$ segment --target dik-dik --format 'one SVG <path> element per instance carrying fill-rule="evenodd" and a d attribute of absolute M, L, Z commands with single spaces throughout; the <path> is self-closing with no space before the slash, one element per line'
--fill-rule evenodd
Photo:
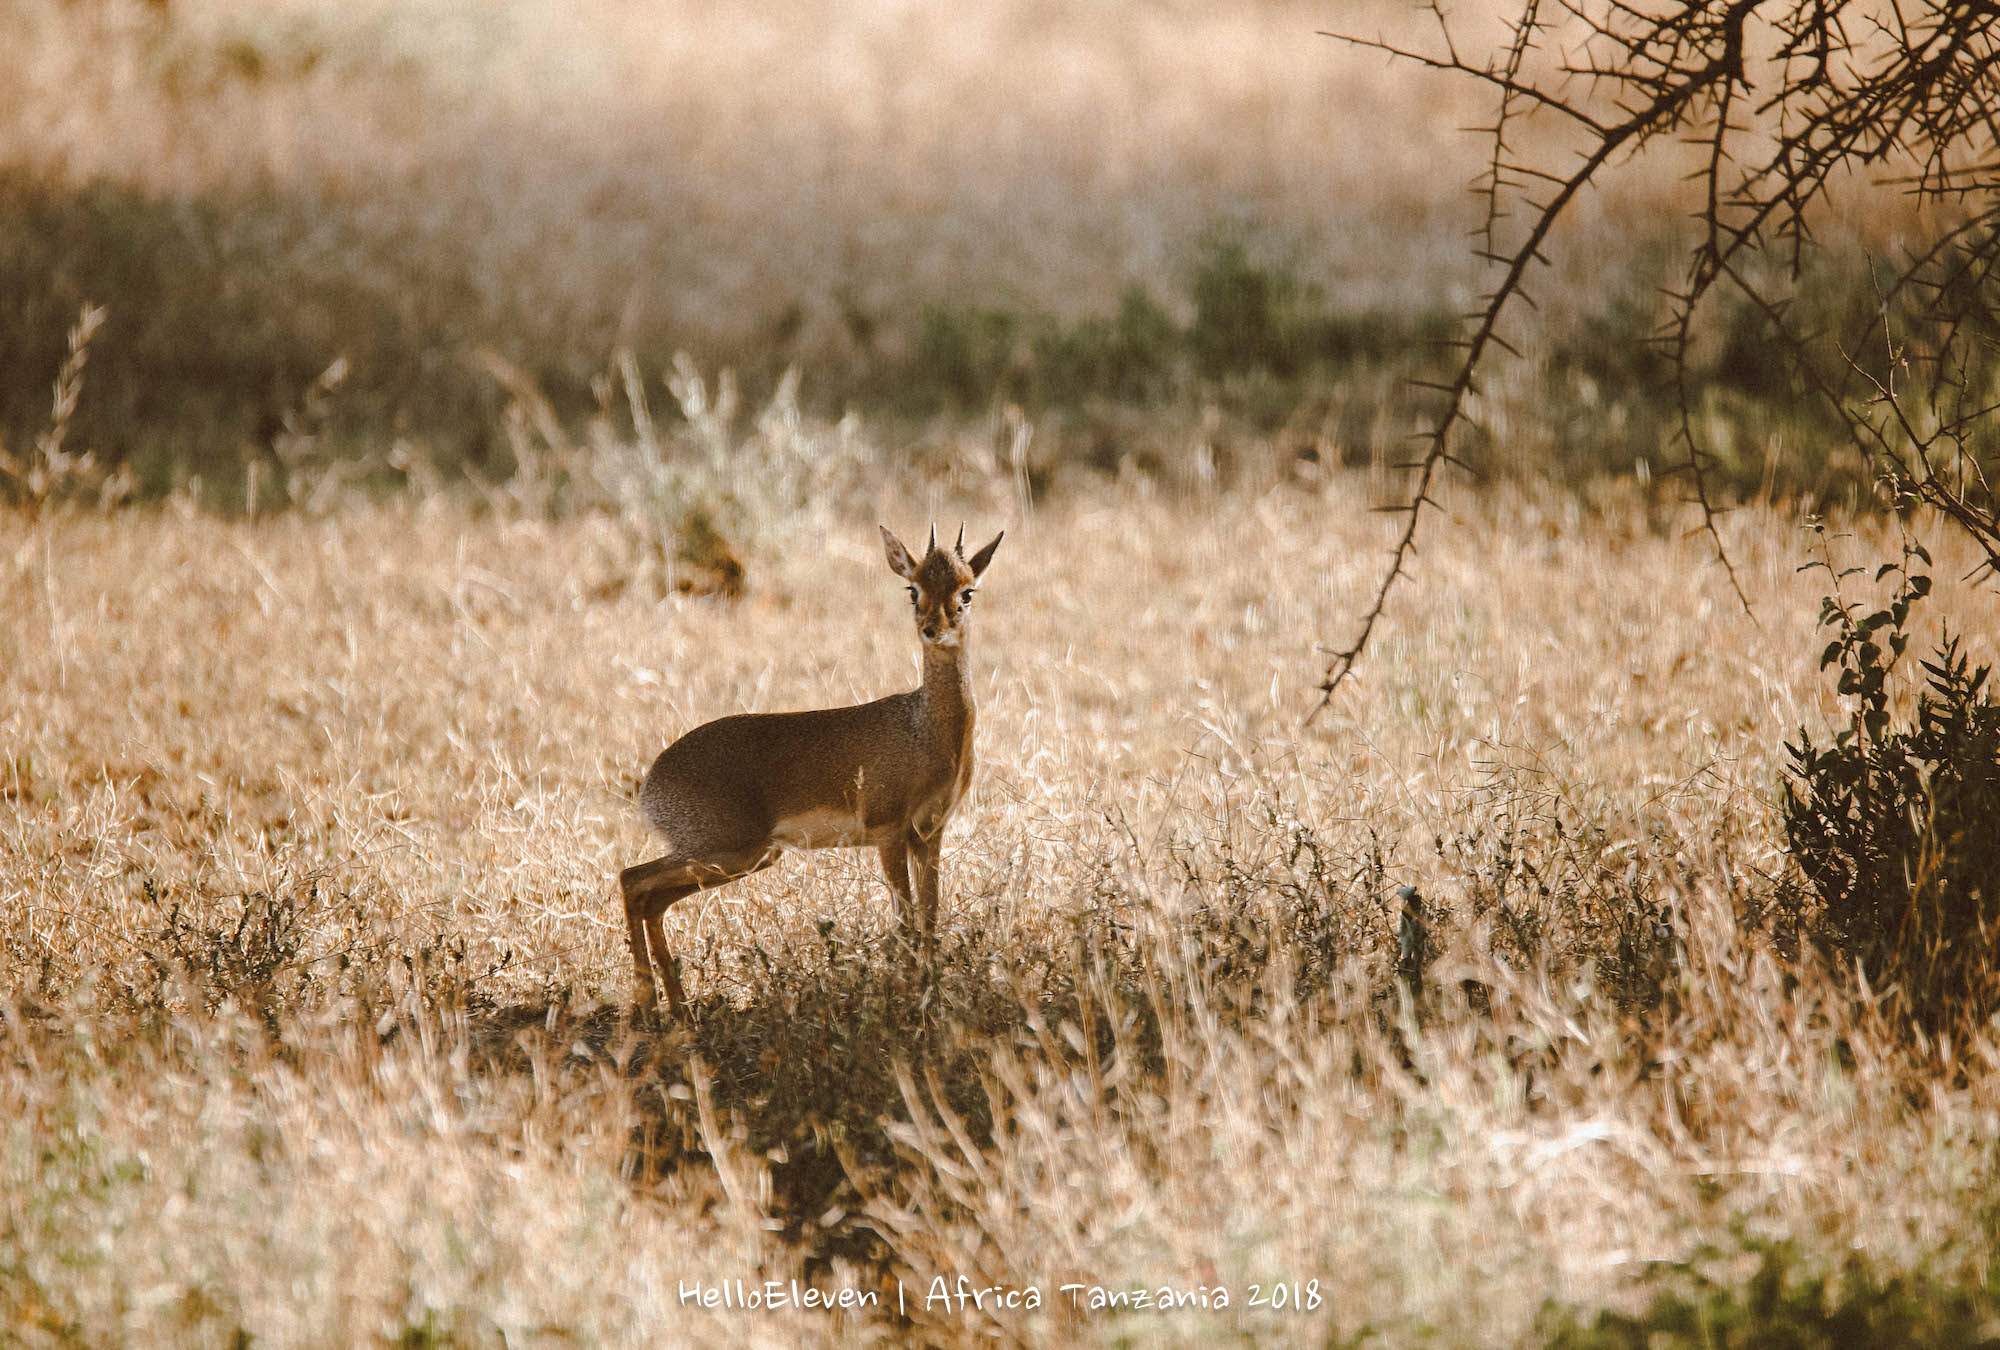
<path fill-rule="evenodd" d="M 787 848 L 876 847 L 906 935 L 925 960 L 931 955 L 939 893 L 939 853 L 945 826 L 972 779 L 975 712 L 966 654 L 967 618 L 973 596 L 1005 533 L 966 558 L 962 531 L 951 550 L 938 548 L 934 526 L 924 556 L 916 559 L 886 527 L 881 531 L 890 568 L 907 582 L 922 646 L 922 683 L 918 689 L 856 706 L 797 712 L 730 716 L 696 727 L 659 754 L 642 783 L 639 800 L 648 821 L 670 846 L 666 856 L 624 870 L 619 876 L 641 1006 L 657 1001 L 651 966 L 659 966 L 671 1015 L 683 1017 L 685 998 L 661 922 L 667 908 L 688 895 L 741 878 L 775 863 Z"/>

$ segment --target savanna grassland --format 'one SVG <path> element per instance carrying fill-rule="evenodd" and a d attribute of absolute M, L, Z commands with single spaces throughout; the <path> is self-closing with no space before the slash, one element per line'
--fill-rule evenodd
<path fill-rule="evenodd" d="M 1540 336 L 1492 367 L 1464 453 L 1486 476 L 1451 480 L 1356 675 L 1315 715 L 1321 673 L 1380 583 L 1421 376 L 1481 278 L 1465 251 L 1476 100 L 1312 35 L 1321 27 L 1408 28 L 1400 5 L 818 5 L 154 3 L 0 2 L 0 667 L 0 1341 L 10 1345 L 1976 1345 L 2000 1337 L 2000 1035 L 1960 927 L 1867 926 L 1828 893 L 1795 744 L 1899 746 L 1947 633 L 1974 666 L 1995 662 L 2000 603 L 1970 539 L 1927 512 L 1876 510 L 1865 475 L 1724 307 L 1696 347 L 1688 387 L 1714 448 L 1715 529 L 1665 480 L 1664 372 L 1646 346 L 1682 222 L 1667 178 L 1620 182 L 1552 256 Z M 903 945 L 872 852 L 806 854 L 669 912 L 693 1011 L 686 1025 L 635 1011 L 617 871 L 656 854 L 633 801 L 645 765 L 673 737 L 717 715 L 857 703 L 913 684 L 917 638 L 875 525 L 916 540 L 929 522 L 1004 541 L 971 620 L 980 768 L 946 838 L 939 950 L 927 969 Z M 1930 897 L 1990 849 L 1990 699 L 1917 774 L 1970 773 L 1965 796 L 1918 795 L 1907 851 L 1868 855 Z M 1831 317 L 1869 292 L 1854 249 L 1886 247 L 1916 215 L 1856 186 L 1798 303 Z M 1882 622 L 1829 624 L 1828 593 Z M 1909 643 L 1868 709 L 1891 635 Z"/>
<path fill-rule="evenodd" d="M 16 520 L 4 574 L 7 1133 L 1 1270 L 10 1339 L 59 1343 L 545 1343 L 975 1340 L 1530 1343 L 1668 1293 L 1723 1318 L 1835 1275 L 1854 1315 L 1947 1345 L 1985 1322 L 1997 1048 L 1986 1031 L 1916 1047 L 1848 985 L 1787 958 L 1777 804 L 1782 739 L 1840 716 L 1812 659 L 1819 588 L 1795 571 L 1804 531 L 1776 507 L 1731 516 L 1729 542 L 1759 612 L 1747 619 L 1684 522 L 1628 492 L 1590 502 L 1509 494 L 1465 502 L 1359 687 L 1306 727 L 1301 635 L 1335 626 L 1366 594 L 1385 527 L 1347 477 L 1201 497 L 1111 487 L 1025 516 L 974 468 L 932 504 L 885 492 L 869 511 L 775 519 L 739 601 L 680 594 L 623 517 L 548 518 L 436 498 L 241 523 L 183 509 Z M 688 1029 L 632 1020 L 615 870 L 651 853 L 631 801 L 638 772 L 663 740 L 714 712 L 851 702 L 910 682 L 915 641 L 868 522 L 945 511 L 1008 525 L 973 638 L 982 771 L 945 851 L 948 888 L 935 984 L 900 950 L 885 887 L 859 854 L 814 854 L 670 915 L 697 1012 Z M 739 1279 L 906 1292 L 909 1318 L 689 1308 L 677 1290 Z M 1231 1290 L 1228 1310 L 1072 1311 L 1067 1285 Z M 1398 991 L 1395 887 L 1424 894 L 1435 952 L 1416 1001 Z M 1042 1309 L 998 1315 L 916 1300 L 955 1280 L 1041 1290 Z M 1952 590 L 1936 609 L 1967 633 L 1994 632 L 1992 595 Z M 1306 1311 L 1244 1307 L 1271 1280 L 1319 1295 Z"/>

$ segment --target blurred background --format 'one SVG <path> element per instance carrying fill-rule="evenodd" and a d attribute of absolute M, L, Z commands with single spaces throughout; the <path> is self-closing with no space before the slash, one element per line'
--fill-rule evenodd
<path fill-rule="evenodd" d="M 356 0 L 0 0 L 8 40 L 0 89 L 0 435 L 20 453 L 51 420 L 50 388 L 83 305 L 105 307 L 66 443 L 126 472 L 140 498 L 188 486 L 223 510 L 272 487 L 309 430 L 316 456 L 375 461 L 374 474 L 510 475 L 521 448 L 504 430 L 509 405 L 573 430 L 645 389 L 674 416 L 664 377 L 677 353 L 696 371 L 729 371 L 744 403 L 761 407 L 793 370 L 799 405 L 829 419 L 857 409 L 904 444 L 1006 418 L 1033 421 L 1034 489 L 1063 473 L 1385 461 L 1421 410 L 1401 376 L 1425 373 L 1490 281 L 1472 255 L 1483 207 L 1468 190 L 1490 151 L 1468 128 L 1492 120 L 1485 92 L 1322 36 L 1434 33 L 1426 12 L 1386 0 L 931 5 L 889 0 L 774 6 L 665 0 Z M 1579 203 L 1545 285 L 1536 340 L 1510 368 L 1491 368 L 1479 467 L 1564 478 L 1659 467 L 1666 371 L 1646 350 L 1687 227 L 1657 153 L 1646 172 Z M 1855 472 L 1814 449 L 1752 318 L 1722 310 L 1693 375 L 1717 431 L 1720 479 L 1746 494 L 1781 486 L 1818 490 Z M 1902 208 L 1881 195 L 1835 212 L 1813 302 L 1835 312 L 1872 301 L 1859 250 L 1894 238 Z M 1502 39 L 1501 13 L 1453 10 L 1460 43 Z"/>

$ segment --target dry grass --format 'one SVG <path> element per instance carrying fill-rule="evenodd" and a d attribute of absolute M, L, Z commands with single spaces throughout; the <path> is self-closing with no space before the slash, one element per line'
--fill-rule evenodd
<path fill-rule="evenodd" d="M 1131 414 L 1112 447 L 1168 466 L 1037 490 L 1020 410 L 907 445 L 802 413 L 790 383 L 754 418 L 685 360 L 644 404 L 675 343 L 763 368 L 892 359 L 931 302 L 1105 314 L 1129 281 L 1179 296 L 1192 242 L 1219 220 L 1259 221 L 1290 270 L 1353 308 L 1463 302 L 1461 186 L 1479 164 L 1454 95 L 1309 36 L 1315 27 L 1399 22 L 1400 9 L 1011 3 L 959 14 L 880 1 L 767 14 L 746 6 L 175 3 L 1 1 L 16 60 L 0 90 L 0 162 L 10 191 L 85 202 L 130 248 L 41 295 L 52 355 L 28 378 L 43 418 L 84 300 L 110 304 L 90 378 L 129 340 L 181 357 L 187 333 L 94 289 L 203 250 L 237 366 L 189 380 L 216 428 L 280 415 L 263 451 L 210 438 L 261 519 L 218 521 L 184 493 L 115 517 L 77 505 L 114 496 L 77 428 L 40 457 L 78 479 L 0 526 L 0 1340 L 30 1344 L 1191 1343 L 1537 1344 L 1569 1310 L 1638 1309 L 1662 1289 L 1749 1290 L 1771 1239 L 1846 1288 L 1909 1274 L 1982 1298 L 1998 1205 L 2000 1034 L 1914 1042 L 1849 984 L 1794 962 L 1776 791 L 1787 734 L 1834 724 L 1800 519 L 1770 502 L 1727 516 L 1723 534 L 1758 615 L 1746 619 L 1683 512 L 1634 488 L 1452 501 L 1352 691 L 1309 727 L 1317 641 L 1343 637 L 1379 575 L 1387 484 L 1266 455 L 1219 474 L 1210 413 Z M 641 769 L 669 737 L 722 712 L 853 702 L 909 683 L 915 642 L 872 530 L 934 515 L 1009 530 L 975 619 L 982 769 L 947 843 L 942 952 L 928 983 L 898 953 L 888 896 L 865 855 L 820 853 L 675 910 L 669 925 L 698 1010 L 691 1029 L 633 1021 L 613 875 L 651 850 L 630 800 Z M 348 384 L 408 390 L 476 358 L 491 484 L 450 492 L 420 440 L 379 426 L 347 468 L 298 392 L 379 318 Z M 681 1286 L 791 1281 L 898 1301 L 863 1315 L 690 1307 Z M 2000 615 L 1933 531 L 1943 617 L 1988 661 Z M 1528 370 L 1495 373 L 1498 453 L 1532 455 L 1553 421 Z M 1413 997 L 1395 979 L 1397 887 L 1425 896 L 1436 957 Z M 1576 274 L 1623 265 L 1643 182 L 1582 233 Z M 1074 1309 L 1062 1285 L 1207 1291 L 1205 1308 Z M 930 1303 L 935 1280 L 1037 1292 L 1033 1311 Z M 565 424 L 544 393 L 563 365 L 598 404 Z M 1885 523 L 1867 523 L 1854 562 L 1893 555 Z M 1310 1307 L 1247 1307 L 1276 1280 Z"/>
<path fill-rule="evenodd" d="M 1508 495 L 1462 502 L 1381 636 L 1363 688 L 1307 728 L 1313 640 L 1350 620 L 1372 580 L 1383 528 L 1354 479 L 1173 498 L 1133 485 L 1023 517 L 971 445 L 922 502 L 892 492 L 803 515 L 772 511 L 744 542 L 751 590 L 734 605 L 613 580 L 654 547 L 639 509 L 553 516 L 432 496 L 231 525 L 187 510 L 13 519 L 0 574 L 5 652 L 0 873 L 8 1131 L 0 1207 L 0 1306 L 22 1343 L 466 1343 L 811 1340 L 919 1333 L 934 1342 L 1342 1338 L 1528 1344 L 1545 1304 L 1632 1307 L 1685 1266 L 1740 1286 L 1759 1238 L 1795 1239 L 1806 1263 L 1984 1283 L 2000 1045 L 1989 1033 L 1914 1052 L 1835 984 L 1783 964 L 1744 917 L 1772 904 L 1784 865 L 1772 806 L 1783 737 L 1838 716 L 1812 660 L 1817 597 L 1795 520 L 1773 507 L 1729 517 L 1730 544 L 1759 614 L 1746 620 L 1676 512 L 1626 492 L 1589 503 Z M 903 972 L 885 891 L 860 854 L 814 854 L 671 915 L 700 1017 L 691 1032 L 628 1023 L 627 961 L 609 878 L 650 849 L 629 799 L 640 770 L 664 740 L 707 716 L 865 699 L 912 678 L 906 614 L 871 539 L 873 518 L 914 530 L 929 511 L 1008 527 L 973 635 L 982 769 L 948 844 L 942 968 L 927 994 Z M 909 1319 L 684 1309 L 678 1284 L 732 1279 L 906 1291 Z M 1442 953 L 1416 1006 L 1395 995 L 1392 888 L 1421 887 Z M 1231 1307 L 1121 1314 L 1069 1310 L 1061 1284 L 1230 1289 Z M 923 1305 L 936 1278 L 1040 1289 L 1034 1314 Z M 1996 632 L 1992 595 L 1952 591 L 1937 608 L 1969 634 Z M 1321 1298 L 1304 1312 L 1246 1308 L 1251 1285 L 1281 1280 Z"/>
<path fill-rule="evenodd" d="M 0 163 L 51 185 L 123 184 L 154 200 L 243 202 L 271 192 L 298 199 L 310 235 L 289 252 L 304 275 L 409 268 L 415 259 L 478 290 L 477 310 L 525 351 L 561 346 L 597 360 L 635 332 L 671 332 L 709 358 L 765 357 L 776 325 L 802 353 L 849 352 L 856 339 L 843 313 L 910 320 L 924 303 L 977 300 L 1073 313 L 1110 311 L 1129 281 L 1178 295 L 1191 241 L 1220 218 L 1259 218 L 1362 304 L 1436 300 L 1448 282 L 1434 240 L 1456 236 L 1477 151 L 1447 120 L 1420 115 L 1427 86 L 1315 36 L 1329 16 L 1319 4 L 1076 6 L 1028 0 L 964 13 L 902 3 L 792 7 L 781 18 L 755 6 L 525 0 L 474 9 L 449 4 L 177 3 L 169 15 L 118 0 L 81 7 L 14 0 L 22 56 L 0 109 Z"/>

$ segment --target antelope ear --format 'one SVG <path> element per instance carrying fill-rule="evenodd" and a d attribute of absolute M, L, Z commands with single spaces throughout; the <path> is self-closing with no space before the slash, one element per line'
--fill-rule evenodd
<path fill-rule="evenodd" d="M 907 581 L 916 582 L 919 567 L 904 545 L 884 526 L 878 526 L 882 536 L 888 562 L 892 570 Z"/>
<path fill-rule="evenodd" d="M 1004 535 L 1004 530 L 973 556 L 968 564 L 975 577 L 981 577 L 991 561 Z"/>

